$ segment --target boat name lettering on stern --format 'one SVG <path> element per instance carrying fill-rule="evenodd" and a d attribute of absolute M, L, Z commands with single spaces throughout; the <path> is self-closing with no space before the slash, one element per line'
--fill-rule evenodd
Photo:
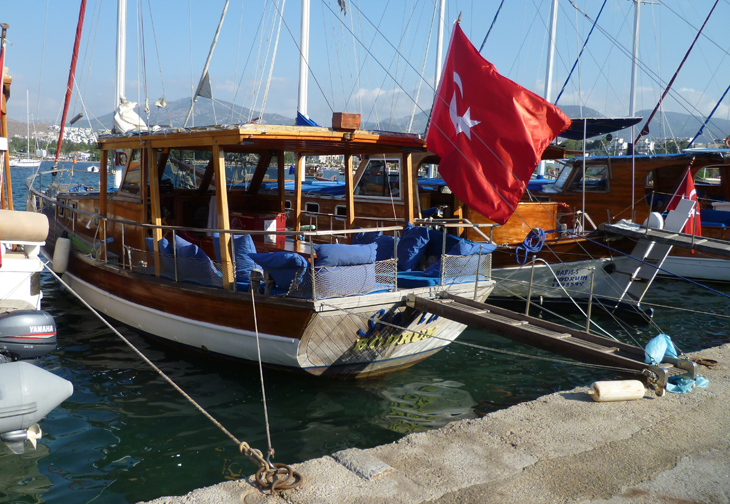
<path fill-rule="evenodd" d="M 433 337 L 438 331 L 440 326 L 436 326 L 420 331 L 406 331 L 399 333 L 388 335 L 382 335 L 378 333 L 366 339 L 364 338 L 357 341 L 354 348 L 355 351 L 370 349 L 383 348 L 391 346 L 397 346 L 409 343 L 414 343 L 423 339 Z"/>
<path fill-rule="evenodd" d="M 589 274 L 588 270 L 576 269 L 565 269 L 563 270 L 557 270 L 553 279 L 551 287 L 557 287 L 561 286 L 566 287 L 577 287 L 585 285 L 589 278 Z"/>

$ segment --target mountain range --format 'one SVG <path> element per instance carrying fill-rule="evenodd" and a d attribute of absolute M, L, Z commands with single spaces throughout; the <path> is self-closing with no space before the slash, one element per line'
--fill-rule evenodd
<path fill-rule="evenodd" d="M 256 119 L 261 114 L 256 111 L 252 113 L 248 108 L 235 106 L 228 102 L 216 101 L 215 109 L 211 100 L 201 98 L 196 103 L 189 125 L 202 125 L 240 123 L 248 122 L 249 117 Z M 659 122 L 657 114 L 650 126 L 650 133 L 655 138 L 691 138 L 697 133 L 702 121 L 688 114 L 675 112 L 664 112 L 664 126 Z M 158 108 L 153 106 L 150 112 L 150 124 L 182 126 L 187 115 L 190 101 L 187 97 L 167 103 L 167 108 Z M 406 132 L 411 121 L 410 115 L 405 117 L 383 120 L 378 124 L 372 121 L 365 122 L 362 127 L 369 130 L 387 130 L 401 132 Z M 711 120 L 705 130 L 705 135 L 700 141 L 704 143 L 712 139 L 722 139 L 730 134 L 730 120 L 716 119 Z M 559 108 L 570 117 L 605 117 L 601 113 L 591 108 L 566 105 Z M 431 110 L 418 113 L 414 116 L 410 132 L 424 134 Z M 265 113 L 262 122 L 268 124 L 294 125 L 295 119 L 278 114 Z M 15 134 L 25 136 L 26 123 L 9 119 L 9 132 L 11 137 Z M 107 129 L 111 129 L 113 114 L 109 113 L 98 118 L 95 129 L 101 129 L 99 122 Z M 639 133 L 651 111 L 643 110 L 636 113 L 645 119 L 636 126 L 635 133 Z M 631 129 L 615 133 L 614 137 L 631 141 Z M 323 125 L 331 125 L 331 118 L 312 118 Z M 36 131 L 48 131 L 48 126 L 44 124 L 35 124 Z"/>

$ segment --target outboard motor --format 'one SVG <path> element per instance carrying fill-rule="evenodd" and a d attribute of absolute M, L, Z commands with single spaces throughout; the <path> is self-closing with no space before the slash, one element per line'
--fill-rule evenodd
<path fill-rule="evenodd" d="M 39 310 L 19 310 L 0 314 L 0 363 L 22 360 L 32 362 L 36 360 L 57 348 L 57 337 L 55 320 L 49 313 Z"/>
<path fill-rule="evenodd" d="M 0 314 L 0 437 L 15 454 L 25 453 L 25 440 L 30 441 L 35 449 L 37 440 L 41 438 L 42 433 L 38 422 L 73 393 L 73 385 L 69 381 L 34 365 L 43 356 L 57 348 L 56 325 L 54 319 L 49 313 L 38 310 L 18 310 Z"/>

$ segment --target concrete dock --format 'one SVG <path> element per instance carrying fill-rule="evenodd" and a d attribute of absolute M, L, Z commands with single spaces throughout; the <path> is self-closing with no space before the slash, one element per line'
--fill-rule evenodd
<path fill-rule="evenodd" d="M 162 497 L 149 504 L 281 504 L 438 503 L 562 503 L 651 504 L 730 503 L 730 344 L 691 354 L 695 357 L 716 360 L 720 365 L 710 368 L 700 366 L 700 374 L 709 380 L 709 386 L 683 395 L 666 393 L 660 398 L 648 392 L 643 399 L 625 402 L 594 402 L 583 388 L 557 393 L 489 414 L 483 418 L 454 422 L 438 430 L 408 435 L 397 442 L 366 450 L 350 449 L 292 466 L 306 478 L 303 487 L 272 496 L 263 494 L 247 480 L 228 482 L 194 491 L 182 497 Z"/>

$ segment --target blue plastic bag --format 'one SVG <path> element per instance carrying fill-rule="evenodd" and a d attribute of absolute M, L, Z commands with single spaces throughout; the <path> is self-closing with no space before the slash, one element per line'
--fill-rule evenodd
<path fill-rule="evenodd" d="M 692 391 L 694 387 L 703 388 L 707 387 L 709 383 L 709 380 L 697 374 L 696 381 L 685 377 L 674 377 L 670 378 L 666 388 L 668 392 L 684 394 Z"/>
<path fill-rule="evenodd" d="M 648 342 L 645 348 L 645 363 L 656 365 L 662 362 L 665 357 L 677 358 L 677 351 L 670 337 L 665 334 L 659 334 Z"/>

